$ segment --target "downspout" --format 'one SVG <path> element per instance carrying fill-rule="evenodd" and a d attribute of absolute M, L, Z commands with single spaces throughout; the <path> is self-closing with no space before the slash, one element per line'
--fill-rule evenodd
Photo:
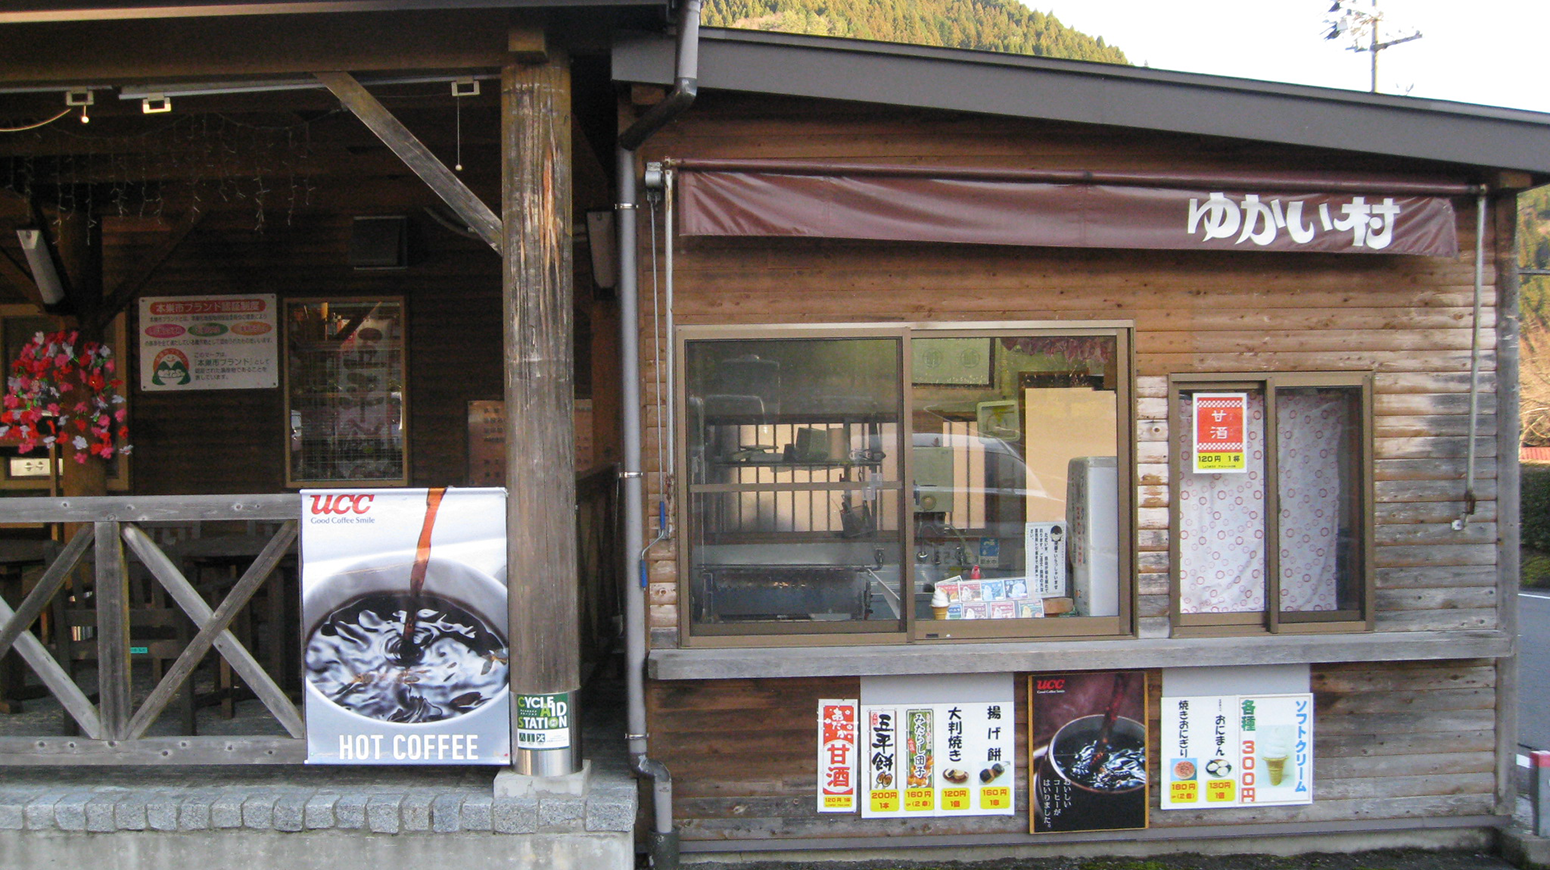
<path fill-rule="evenodd" d="M 656 132 L 690 107 L 697 93 L 698 46 L 701 0 L 681 0 L 677 38 L 675 84 L 670 94 L 620 134 L 615 151 L 619 193 L 616 205 L 622 399 L 623 469 L 621 473 L 625 559 L 635 558 L 636 564 L 626 566 L 625 576 L 638 575 L 639 582 L 625 592 L 625 636 L 627 707 L 626 739 L 633 772 L 652 781 L 653 820 L 649 852 L 653 867 L 673 869 L 679 864 L 679 836 L 673 826 L 671 774 L 663 763 L 648 756 L 644 686 L 647 622 L 645 597 L 649 576 L 644 524 L 639 334 L 637 189 L 635 151 Z M 666 532 L 665 492 L 658 513 L 663 519 L 659 541 Z M 663 420 L 662 425 L 675 425 L 673 420 Z"/>
<path fill-rule="evenodd" d="M 1482 191 L 1477 198 L 1476 242 L 1473 299 L 1473 315 L 1470 366 L 1468 443 L 1467 448 L 1466 483 L 1463 512 L 1451 523 L 1453 530 L 1461 531 L 1466 527 L 1471 516 L 1476 512 L 1478 501 L 1475 489 L 1475 483 L 1479 405 L 1480 336 L 1483 300 L 1484 258 L 1487 200 L 1486 194 Z"/>

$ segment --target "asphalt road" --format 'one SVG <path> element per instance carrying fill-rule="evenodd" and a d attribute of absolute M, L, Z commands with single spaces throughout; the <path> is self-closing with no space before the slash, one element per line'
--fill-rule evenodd
<path fill-rule="evenodd" d="M 1519 593 L 1519 745 L 1531 749 L 1550 749 L 1550 594 L 1535 592 Z"/>

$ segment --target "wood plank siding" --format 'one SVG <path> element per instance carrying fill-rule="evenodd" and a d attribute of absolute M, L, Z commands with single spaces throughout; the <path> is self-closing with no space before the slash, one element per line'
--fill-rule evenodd
<path fill-rule="evenodd" d="M 1457 258 L 1289 253 L 1080 250 L 810 239 L 680 238 L 676 243 L 674 316 L 680 325 L 1016 321 L 1130 321 L 1134 323 L 1137 635 L 1169 637 L 1170 556 L 1169 374 L 1332 371 L 1374 374 L 1376 631 L 1405 632 L 1496 629 L 1502 626 L 1497 572 L 1496 229 L 1488 223 L 1478 430 L 1476 436 L 1478 510 L 1461 532 L 1449 525 L 1465 508 L 1476 212 L 1474 200 L 1457 200 Z M 642 160 L 760 158 L 922 166 L 1247 174 L 1292 170 L 1367 171 L 1439 178 L 1445 168 L 1325 152 L 1110 128 L 711 93 L 643 148 Z M 1154 789 L 1150 825 L 1157 828 L 1489 815 L 1498 811 L 1495 660 L 1313 664 L 1317 719 L 1315 801 L 1311 806 L 1160 812 Z M 1020 679 L 1017 817 L 864 822 L 857 816 L 815 813 L 814 715 L 818 698 L 858 697 L 858 679 L 836 678 L 658 681 L 649 685 L 651 752 L 673 770 L 676 812 L 686 839 L 996 833 L 1027 834 L 1025 680 Z M 647 595 L 653 648 L 679 647 L 677 552 L 670 541 L 653 548 Z M 648 317 L 641 330 L 647 496 L 654 506 L 664 490 L 657 449 L 664 423 L 654 400 L 662 333 Z M 1159 673 L 1153 671 L 1151 729 L 1156 742 Z"/>

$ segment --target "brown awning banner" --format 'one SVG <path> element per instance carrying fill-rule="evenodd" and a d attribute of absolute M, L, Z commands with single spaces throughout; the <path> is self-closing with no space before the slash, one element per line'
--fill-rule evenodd
<path fill-rule="evenodd" d="M 1453 257 L 1458 253 L 1453 204 L 1445 196 L 1385 194 L 1379 184 L 1370 192 L 1322 192 L 1213 188 L 1196 190 L 1123 183 L 1048 182 L 989 177 L 934 177 L 916 174 L 701 170 L 685 166 L 677 169 L 682 234 L 694 236 L 754 236 L 830 238 L 1032 246 L 1186 250 L 1239 250 L 1406 254 Z"/>

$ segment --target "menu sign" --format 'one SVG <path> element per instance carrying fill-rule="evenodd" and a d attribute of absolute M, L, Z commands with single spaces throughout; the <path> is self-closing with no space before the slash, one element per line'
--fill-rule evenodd
<path fill-rule="evenodd" d="M 1163 809 L 1203 809 L 1245 806 L 1310 804 L 1312 800 L 1313 703 L 1311 694 L 1167 697 L 1162 699 L 1163 788 L 1160 805 Z"/>
<path fill-rule="evenodd" d="M 1197 473 L 1247 473 L 1245 446 L 1246 442 L 1247 393 L 1195 393 L 1193 408 L 1193 471 Z"/>
<path fill-rule="evenodd" d="M 883 818 L 970 815 L 1013 815 L 1012 787 L 1015 756 L 1014 702 L 1009 696 L 1003 700 L 957 703 L 866 705 L 861 708 L 863 730 L 862 818 Z"/>
<path fill-rule="evenodd" d="M 818 711 L 818 759 L 819 783 L 816 808 L 818 812 L 853 812 L 856 808 L 857 791 L 855 777 L 857 762 L 857 732 L 858 702 L 853 699 L 820 700 Z"/>

